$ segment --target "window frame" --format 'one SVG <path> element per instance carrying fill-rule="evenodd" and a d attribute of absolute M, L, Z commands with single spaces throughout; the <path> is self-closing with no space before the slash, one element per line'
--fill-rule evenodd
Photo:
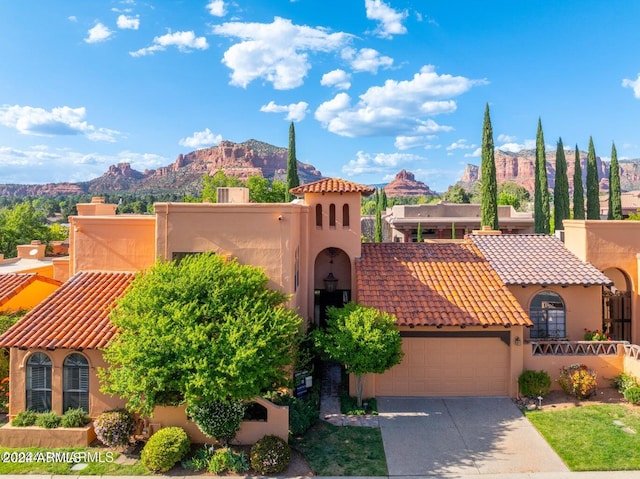
<path fill-rule="evenodd" d="M 38 351 L 32 354 L 27 358 L 26 365 L 25 390 L 26 400 L 25 405 L 27 409 L 37 412 L 47 412 L 51 410 L 52 404 L 52 377 L 53 363 L 50 356 L 43 352 Z M 42 378 L 34 377 L 34 373 L 38 373 Z M 34 387 L 34 380 L 37 380 L 39 384 Z M 42 403 L 37 406 L 36 403 Z"/>
<path fill-rule="evenodd" d="M 529 316 L 534 325 L 530 330 L 529 335 L 530 339 L 561 339 L 566 338 L 566 332 L 567 328 L 566 321 L 566 305 L 564 300 L 557 292 L 550 290 L 542 290 L 534 295 L 530 301 L 529 310 Z M 539 306 L 535 303 L 540 302 Z M 547 298 L 540 298 L 546 296 Z"/>
<path fill-rule="evenodd" d="M 79 353 L 71 353 L 64 358 L 63 365 L 63 413 L 69 409 L 81 408 L 87 413 L 89 413 L 90 384 L 89 363 L 88 359 L 83 355 Z M 76 361 L 75 364 L 69 364 L 70 360 Z"/>

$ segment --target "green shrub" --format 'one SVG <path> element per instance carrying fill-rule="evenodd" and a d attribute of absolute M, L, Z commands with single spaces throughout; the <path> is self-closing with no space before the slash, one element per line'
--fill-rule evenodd
<path fill-rule="evenodd" d="M 209 466 L 210 460 L 215 452 L 215 448 L 206 445 L 196 451 L 189 459 L 183 460 L 181 464 L 183 468 L 196 472 L 207 470 Z"/>
<path fill-rule="evenodd" d="M 151 471 L 158 472 L 166 472 L 170 469 L 188 453 L 190 448 L 190 441 L 185 431 L 179 427 L 169 427 L 161 429 L 151 436 L 142 450 L 140 459 L 142 464 Z"/>
<path fill-rule="evenodd" d="M 231 449 L 227 447 L 216 450 L 211 458 L 209 464 L 208 471 L 215 474 L 220 474 L 225 472 L 242 473 L 248 471 L 249 465 L 246 456 L 244 452 L 236 453 Z"/>
<path fill-rule="evenodd" d="M 63 414 L 61 422 L 61 426 L 65 428 L 73 428 L 82 427 L 91 422 L 91 419 L 82 408 L 78 408 L 76 409 L 69 409 Z"/>
<path fill-rule="evenodd" d="M 351 415 L 362 415 L 371 414 L 376 415 L 378 414 L 377 407 L 377 402 L 375 398 L 369 398 L 363 399 L 363 403 L 362 407 L 357 407 L 357 398 L 353 396 L 350 396 L 348 392 L 344 391 L 341 395 L 340 399 L 341 413 Z"/>
<path fill-rule="evenodd" d="M 187 413 L 191 419 L 205 435 L 214 438 L 224 445 L 225 445 L 235 437 L 240 427 L 244 414 L 244 406 L 242 402 L 236 401 L 223 402 L 221 401 L 215 401 L 199 405 L 195 405 L 187 407 Z"/>
<path fill-rule="evenodd" d="M 104 444 L 109 447 L 123 446 L 128 444 L 130 437 L 133 433 L 134 429 L 134 419 L 130 412 L 124 409 L 115 409 L 104 412 L 98 416 L 94 422 L 94 428 L 97 438 Z"/>
<path fill-rule="evenodd" d="M 57 428 L 61 422 L 61 417 L 55 413 L 50 411 L 44 413 L 38 414 L 34 425 L 41 427 L 49 429 Z"/>
<path fill-rule="evenodd" d="M 551 386 L 551 380 L 549 374 L 543 370 L 538 371 L 526 370 L 518 377 L 518 382 L 521 394 L 526 397 L 532 397 L 545 396 L 549 393 Z"/>
<path fill-rule="evenodd" d="M 624 391 L 624 396 L 627 401 L 635 405 L 636 405 L 640 404 L 640 387 L 638 386 L 634 386 L 630 387 Z"/>
<path fill-rule="evenodd" d="M 289 406 L 289 432 L 291 435 L 298 436 L 303 434 L 319 420 L 320 404 L 320 392 L 319 387 L 314 386 L 307 395 L 301 398 L 296 398 L 288 394 L 280 393 L 272 393 L 265 397 L 278 406 Z"/>
<path fill-rule="evenodd" d="M 575 364 L 561 368 L 558 383 L 565 392 L 574 396 L 579 399 L 586 399 L 596 393 L 597 383 L 596 373 L 586 365 L 582 364 Z"/>
<path fill-rule="evenodd" d="M 625 391 L 630 388 L 639 385 L 635 377 L 632 376 L 625 373 L 622 373 L 613 378 L 613 382 L 614 386 L 620 393 L 624 394 Z"/>
<path fill-rule="evenodd" d="M 251 466 L 255 471 L 261 474 L 281 473 L 288 465 L 291 459 L 291 449 L 287 442 L 277 436 L 271 435 L 265 436 L 253 445 L 250 452 Z"/>
<path fill-rule="evenodd" d="M 25 410 L 18 413 L 16 417 L 12 420 L 11 425 L 17 427 L 26 427 L 35 425 L 37 417 L 37 413 L 31 410 Z"/>

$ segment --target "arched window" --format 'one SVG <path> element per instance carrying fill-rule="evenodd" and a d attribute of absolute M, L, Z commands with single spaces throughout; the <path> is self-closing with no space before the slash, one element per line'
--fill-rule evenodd
<path fill-rule="evenodd" d="M 344 203 L 343 208 L 343 218 L 342 222 L 344 228 L 350 226 L 349 211 L 349 205 Z"/>
<path fill-rule="evenodd" d="M 316 207 L 316 226 L 318 227 L 322 227 L 323 223 L 322 214 L 322 206 L 321 204 L 317 204 Z"/>
<path fill-rule="evenodd" d="M 63 364 L 63 411 L 80 408 L 89 413 L 89 367 L 87 359 L 82 354 L 74 353 L 66 357 Z"/>
<path fill-rule="evenodd" d="M 335 204 L 330 204 L 329 219 L 329 226 L 331 227 L 335 227 L 336 225 L 336 209 Z"/>
<path fill-rule="evenodd" d="M 534 325 L 530 332 L 530 338 L 566 338 L 566 327 L 565 306 L 561 297 L 557 294 L 551 291 L 542 291 L 535 296 L 531 302 L 530 307 L 530 317 Z"/>
<path fill-rule="evenodd" d="M 50 357 L 43 353 L 39 352 L 30 356 L 27 361 L 26 376 L 26 408 L 38 412 L 46 412 L 51 410 L 51 399 L 52 393 L 51 389 L 52 377 L 52 363 Z"/>

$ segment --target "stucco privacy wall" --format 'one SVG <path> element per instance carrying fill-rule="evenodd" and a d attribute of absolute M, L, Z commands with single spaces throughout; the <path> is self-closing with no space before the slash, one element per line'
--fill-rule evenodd
<path fill-rule="evenodd" d="M 529 315 L 531 301 L 539 293 L 543 291 L 552 291 L 559 295 L 563 300 L 565 307 L 566 333 L 569 340 L 574 341 L 580 341 L 584 339 L 584 329 L 597 330 L 602 329 L 602 286 L 590 286 L 586 287 L 578 285 L 564 287 L 558 286 L 551 286 L 544 288 L 537 285 L 523 287 L 516 285 L 509 285 L 508 288 Z M 524 338 L 530 339 L 530 329 L 525 327 Z"/>
<path fill-rule="evenodd" d="M 226 204 L 196 203 L 155 203 L 156 219 L 157 254 L 160 258 L 171 260 L 175 253 L 187 253 L 213 251 L 219 254 L 233 256 L 241 263 L 260 267 L 264 269 L 269 280 L 268 286 L 291 296 L 289 306 L 307 319 L 312 315 L 307 298 L 302 292 L 308 290 L 308 266 L 302 259 L 307 257 L 307 237 L 301 232 L 307 223 L 308 206 L 298 204 Z"/>
<path fill-rule="evenodd" d="M 640 343 L 640 329 L 638 325 L 640 318 L 640 300 L 638 295 L 639 273 L 639 263 L 636 255 L 640 252 L 640 221 L 621 221 L 573 220 L 567 220 L 563 223 L 565 230 L 565 246 L 583 261 L 588 261 L 601 271 L 611 268 L 617 268 L 625 272 L 630 280 L 632 288 L 632 342 L 636 344 Z"/>
<path fill-rule="evenodd" d="M 93 350 L 78 351 L 66 349 L 44 350 L 40 349 L 24 350 L 17 348 L 10 348 L 10 366 L 11 388 L 12 394 L 10 395 L 9 410 L 10 417 L 14 417 L 17 413 L 26 409 L 25 381 L 26 377 L 26 361 L 30 355 L 39 352 L 47 354 L 52 362 L 52 411 L 58 414 L 63 414 L 63 361 L 69 354 L 79 353 L 87 358 L 89 365 L 89 413 L 93 418 L 105 410 L 124 406 L 125 402 L 119 398 L 100 393 L 97 375 L 97 368 L 108 366 L 103 360 L 101 351 Z"/>
<path fill-rule="evenodd" d="M 137 215 L 116 215 L 112 216 L 69 216 L 70 224 L 69 244 L 70 260 L 70 276 L 80 271 L 137 271 L 145 269 L 153 265 L 156 257 L 155 246 L 155 226 L 156 220 L 155 216 Z"/>

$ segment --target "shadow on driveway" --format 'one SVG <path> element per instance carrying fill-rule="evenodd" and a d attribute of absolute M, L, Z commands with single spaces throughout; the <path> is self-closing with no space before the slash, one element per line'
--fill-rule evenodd
<path fill-rule="evenodd" d="M 447 474 L 469 475 L 474 474 L 540 472 L 567 472 L 568 468 L 524 416 L 511 399 L 502 397 L 434 398 L 421 398 L 379 397 L 378 404 L 380 425 L 390 476 L 440 475 Z"/>

